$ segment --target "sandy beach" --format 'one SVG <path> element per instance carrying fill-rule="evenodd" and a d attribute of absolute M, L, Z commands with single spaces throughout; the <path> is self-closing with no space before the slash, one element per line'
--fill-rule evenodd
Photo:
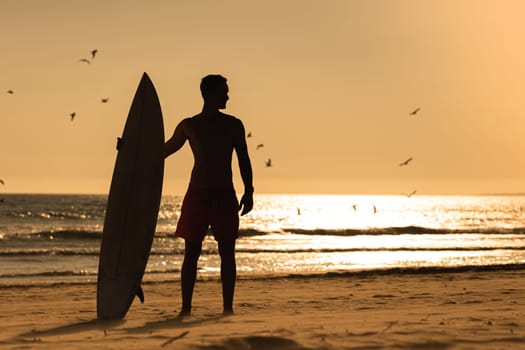
<path fill-rule="evenodd" d="M 454 273 L 367 274 L 243 279 L 238 280 L 234 316 L 222 317 L 220 283 L 216 280 L 199 280 L 196 286 L 193 316 L 182 320 L 176 318 L 180 295 L 178 281 L 145 284 L 146 305 L 135 301 L 124 321 L 96 322 L 95 284 L 22 287 L 2 288 L 0 347 L 8 349 L 137 349 L 171 348 L 176 349 L 466 349 L 510 349 L 525 348 L 525 270 L 508 271 L 466 271 Z"/>

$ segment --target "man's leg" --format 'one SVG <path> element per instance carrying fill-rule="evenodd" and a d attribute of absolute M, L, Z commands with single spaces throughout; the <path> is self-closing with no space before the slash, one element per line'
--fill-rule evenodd
<path fill-rule="evenodd" d="M 235 240 L 230 240 L 228 241 L 223 241 L 218 243 L 221 260 L 221 278 L 223 294 L 223 314 L 228 315 L 233 313 L 233 301 L 236 277 L 235 245 Z"/>
<path fill-rule="evenodd" d="M 188 316 L 191 314 L 192 298 L 197 272 L 197 265 L 199 257 L 201 253 L 202 246 L 202 242 L 192 242 L 185 240 L 185 253 L 184 260 L 182 265 L 181 274 L 182 305 L 182 309 L 179 316 Z"/>

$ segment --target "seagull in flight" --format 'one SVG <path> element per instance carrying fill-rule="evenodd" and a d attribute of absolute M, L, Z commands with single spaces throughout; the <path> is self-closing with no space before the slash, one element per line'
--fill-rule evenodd
<path fill-rule="evenodd" d="M 13 95 L 14 93 L 14 91 L 12 90 L 7 90 L 7 93 Z"/>
<path fill-rule="evenodd" d="M 264 147 L 264 144 L 259 144 L 256 146 L 256 150 L 260 150 L 259 149 Z"/>
<path fill-rule="evenodd" d="M 265 163 L 266 167 L 272 167 L 272 161 L 269 157 L 268 159 Z"/>
<path fill-rule="evenodd" d="M 416 192 L 418 191 L 414 190 L 413 191 L 407 194 L 403 194 L 408 198 L 409 198 L 416 194 Z"/>
<path fill-rule="evenodd" d="M 70 120 L 73 121 L 76 115 L 76 112 L 72 112 L 71 114 L 70 112 Z"/>
<path fill-rule="evenodd" d="M 421 108 L 419 107 L 417 108 L 408 115 L 414 116 L 418 113 Z"/>
<path fill-rule="evenodd" d="M 406 166 L 414 159 L 411 157 L 409 158 L 403 162 L 398 165 L 400 166 Z"/>
<path fill-rule="evenodd" d="M 248 132 L 247 137 L 248 138 L 252 137 L 252 133 L 250 132 Z"/>
<path fill-rule="evenodd" d="M 352 207 L 354 211 L 357 211 L 357 204 L 353 204 Z"/>
<path fill-rule="evenodd" d="M 109 100 L 109 98 L 102 98 L 101 101 L 103 103 L 107 103 Z"/>
<path fill-rule="evenodd" d="M 83 62 L 89 64 L 91 64 L 91 61 L 89 59 L 83 58 L 79 60 L 79 62 Z"/>
<path fill-rule="evenodd" d="M 5 184 L 4 180 L 0 179 L 0 184 L 5 185 Z"/>
<path fill-rule="evenodd" d="M 95 49 L 90 52 L 91 54 L 92 60 L 94 60 L 96 55 L 98 51 L 99 50 Z"/>

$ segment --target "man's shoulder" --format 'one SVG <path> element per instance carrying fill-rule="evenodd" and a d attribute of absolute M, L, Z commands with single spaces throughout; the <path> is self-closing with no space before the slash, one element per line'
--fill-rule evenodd
<path fill-rule="evenodd" d="M 182 119 L 179 123 L 180 124 L 185 124 L 191 121 L 194 117 L 186 117 Z"/>
<path fill-rule="evenodd" d="M 199 115 L 194 115 L 196 116 L 187 117 L 183 118 L 180 122 L 179 124 L 182 126 L 187 126 L 187 125 L 192 123 Z"/>
<path fill-rule="evenodd" d="M 189 122 L 197 119 L 202 115 L 200 113 L 198 114 L 184 118 L 183 121 Z"/>
<path fill-rule="evenodd" d="M 238 118 L 232 115 L 229 115 L 221 112 L 221 117 L 229 124 L 235 126 L 233 127 L 238 127 L 243 125 L 242 121 Z"/>
<path fill-rule="evenodd" d="M 240 122 L 240 119 L 232 115 L 227 114 L 220 112 L 220 115 L 227 120 L 236 122 Z"/>

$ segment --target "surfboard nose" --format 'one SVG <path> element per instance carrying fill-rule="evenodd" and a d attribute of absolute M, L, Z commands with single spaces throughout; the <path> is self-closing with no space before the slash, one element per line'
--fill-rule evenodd
<path fill-rule="evenodd" d="M 143 74 L 140 81 L 139 86 L 143 84 L 145 84 L 153 86 L 152 80 L 151 79 L 147 73 L 148 72 L 143 72 Z"/>

